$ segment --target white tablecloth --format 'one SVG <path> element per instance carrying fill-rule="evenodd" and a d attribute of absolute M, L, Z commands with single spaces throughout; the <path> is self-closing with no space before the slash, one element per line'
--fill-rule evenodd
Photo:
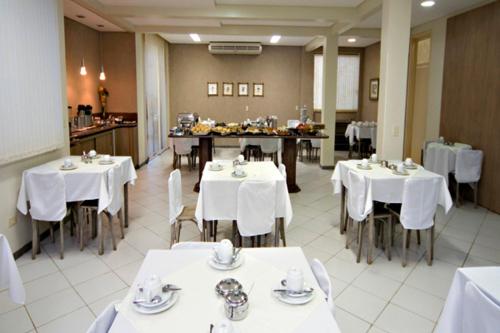
<path fill-rule="evenodd" d="M 0 234 L 0 290 L 9 288 L 9 295 L 12 301 L 19 304 L 25 304 L 25 290 L 16 264 L 9 244 L 7 238 L 2 234 Z"/>
<path fill-rule="evenodd" d="M 57 171 L 63 174 L 65 183 L 66 193 L 66 202 L 73 202 L 98 199 L 98 210 L 99 214 L 113 203 L 112 199 L 118 197 L 113 195 L 112 191 L 113 187 L 109 175 L 111 169 L 115 175 L 121 178 L 122 185 L 129 183 L 133 184 L 137 177 L 131 157 L 127 156 L 113 156 L 114 163 L 110 165 L 100 165 L 96 159 L 90 164 L 84 164 L 79 156 L 71 156 L 71 158 L 78 168 L 74 170 L 62 171 L 58 168 L 63 165 L 63 159 L 58 159 L 36 167 L 24 171 L 23 175 L 17 203 L 17 207 L 20 212 L 26 215 L 28 212 L 28 207 L 27 203 L 30 199 L 26 187 L 24 178 L 30 171 L 38 169 L 49 169 Z"/>
<path fill-rule="evenodd" d="M 285 179 L 276 167 L 273 162 L 268 161 L 262 162 L 250 162 L 242 167 L 247 174 L 246 178 L 237 178 L 230 176 L 233 171 L 232 161 L 219 161 L 225 168 L 221 171 L 210 171 L 209 166 L 211 162 L 206 163 L 200 183 L 200 190 L 195 214 L 197 219 L 200 230 L 202 230 L 202 220 L 237 220 L 237 207 L 238 189 L 242 181 L 249 179 L 258 180 L 272 180 L 276 181 L 276 217 L 284 217 L 287 227 L 290 222 L 293 215 L 291 203 Z"/>
<path fill-rule="evenodd" d="M 216 295 L 214 288 L 221 279 L 232 277 L 241 282 L 245 291 L 249 294 L 249 314 L 244 320 L 232 322 L 238 333 L 276 333 L 295 332 L 336 333 L 340 331 L 316 282 L 305 256 L 300 248 L 287 248 L 242 249 L 244 264 L 236 270 L 225 272 L 214 270 L 206 262 L 212 250 L 153 250 L 149 251 L 128 294 L 118 307 L 119 312 L 109 333 L 127 333 L 131 332 L 148 333 L 209 332 L 210 323 L 217 324 L 225 318 L 222 298 Z M 139 314 L 132 308 L 131 301 L 134 296 L 136 285 L 152 274 L 156 274 L 166 282 L 176 284 L 182 288 L 177 303 L 170 309 L 160 314 L 148 316 Z M 279 302 L 272 294 L 271 289 L 276 288 L 291 266 L 299 268 L 303 271 L 306 283 L 314 287 L 318 292 L 313 300 L 306 305 L 292 306 Z"/>
<path fill-rule="evenodd" d="M 452 146 L 442 144 L 442 143 L 433 142 L 428 144 L 426 151 L 424 164 L 425 168 L 431 171 L 441 175 L 445 178 L 447 184 L 448 182 L 448 173 L 455 171 L 456 155 L 459 149 L 471 149 L 471 146 L 467 144 L 456 143 Z"/>
<path fill-rule="evenodd" d="M 331 178 L 334 188 L 334 193 L 340 193 L 342 184 L 348 188 L 347 173 L 351 169 L 365 176 L 368 184 L 367 189 L 366 211 L 370 211 L 373 205 L 373 201 L 377 201 L 387 203 L 402 203 L 403 192 L 405 180 L 409 177 L 419 177 L 423 178 L 432 177 L 438 177 L 442 179 L 442 184 L 438 202 L 447 212 L 452 207 L 453 203 L 445 181 L 443 177 L 439 175 L 424 169 L 420 166 L 415 170 L 407 170 L 410 176 L 400 176 L 393 174 L 392 170 L 382 167 L 378 164 L 370 164 L 373 170 L 362 170 L 357 168 L 357 164 L 362 162 L 359 160 L 351 160 L 347 161 L 338 161 Z"/>
<path fill-rule="evenodd" d="M 475 267 L 471 268 L 461 268 L 457 269 L 452 284 L 450 288 L 444 308 L 435 333 L 474 333 L 472 332 L 465 332 L 462 327 L 462 323 L 464 316 L 463 312 L 466 301 L 465 294 L 465 287 L 468 281 L 473 283 L 485 294 L 489 297 L 492 302 L 500 306 L 500 267 Z M 500 331 L 500 327 L 497 327 L 492 330 L 496 332 Z M 477 309 L 478 316 L 481 312 L 481 309 Z M 498 317 L 500 314 L 499 312 L 496 317 L 498 323 Z M 467 317 L 475 315 L 469 313 Z"/>
<path fill-rule="evenodd" d="M 345 137 L 349 138 L 349 143 L 351 146 L 355 143 L 354 139 L 356 138 L 359 142 L 360 139 L 371 139 L 371 145 L 375 150 L 376 148 L 377 125 L 360 125 L 348 124 L 345 134 Z"/>

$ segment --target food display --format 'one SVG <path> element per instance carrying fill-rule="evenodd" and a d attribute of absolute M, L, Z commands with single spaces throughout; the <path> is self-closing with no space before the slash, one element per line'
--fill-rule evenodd
<path fill-rule="evenodd" d="M 199 123 L 197 124 L 191 128 L 191 131 L 193 135 L 206 135 L 210 133 L 211 129 L 212 128 L 208 125 L 202 124 L 203 123 Z"/>
<path fill-rule="evenodd" d="M 261 134 L 261 129 L 257 128 L 259 127 L 253 127 L 251 126 L 246 129 L 246 133 L 252 134 L 256 135 L 254 134 Z"/>
<path fill-rule="evenodd" d="M 280 135 L 289 135 L 289 131 L 287 127 L 288 126 L 281 126 L 277 128 L 277 134 Z"/>
<path fill-rule="evenodd" d="M 232 131 L 229 127 L 217 126 L 211 129 L 212 132 L 225 136 L 223 135 L 228 135 L 232 133 Z"/>
<path fill-rule="evenodd" d="M 268 135 L 276 135 L 277 133 L 273 128 L 267 127 L 262 129 L 262 133 Z"/>

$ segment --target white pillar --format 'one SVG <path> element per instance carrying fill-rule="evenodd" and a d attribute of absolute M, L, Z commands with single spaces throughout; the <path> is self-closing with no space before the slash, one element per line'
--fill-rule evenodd
<path fill-rule="evenodd" d="M 383 0 L 382 17 L 381 50 L 380 79 L 378 113 L 377 150 L 378 155 L 384 159 L 402 159 L 403 155 L 407 84 L 407 78 L 411 20 L 411 0 Z"/>
<path fill-rule="evenodd" d="M 322 140 L 321 141 L 320 166 L 323 167 L 333 167 L 335 162 L 334 159 L 335 134 L 336 118 L 336 101 L 337 79 L 337 65 L 338 51 L 337 34 L 328 34 L 325 38 L 323 48 L 323 80 L 322 105 L 321 120 L 325 125 L 324 133 L 331 138 Z"/>

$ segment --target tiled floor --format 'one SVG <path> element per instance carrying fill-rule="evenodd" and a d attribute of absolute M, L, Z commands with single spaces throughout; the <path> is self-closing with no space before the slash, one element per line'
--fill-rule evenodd
<path fill-rule="evenodd" d="M 301 246 L 309 258 L 318 258 L 324 262 L 332 279 L 337 310 L 336 317 L 342 332 L 383 332 L 390 333 L 413 332 L 432 332 L 441 312 L 455 269 L 462 266 L 500 265 L 500 216 L 481 208 L 475 210 L 469 205 L 453 210 L 445 216 L 440 209 L 436 223 L 436 241 L 434 266 L 427 266 L 424 257 L 425 244 L 418 248 L 413 238 L 408 266 L 404 269 L 400 264 L 400 243 L 397 236 L 392 261 L 388 261 L 381 251 L 377 251 L 374 263 L 368 266 L 365 261 L 355 264 L 354 245 L 350 250 L 345 249 L 345 238 L 339 234 L 339 197 L 332 195 L 331 170 L 322 170 L 315 164 L 298 162 L 297 179 L 303 191 L 292 195 L 294 218 L 286 234 L 289 245 Z M 171 152 L 169 151 L 138 171 L 139 180 L 130 192 L 130 226 L 124 239 L 118 243 L 118 251 L 110 251 L 110 241 L 106 242 L 105 254 L 98 257 L 95 242 L 91 242 L 82 253 L 66 232 L 65 260 L 58 258 L 58 243 L 43 242 L 42 254 L 32 262 L 29 252 L 17 261 L 27 292 L 27 305 L 21 307 L 11 303 L 5 290 L 0 292 L 0 332 L 38 332 L 42 333 L 85 332 L 95 316 L 111 301 L 121 299 L 132 282 L 148 249 L 168 248 L 169 240 L 167 179 L 171 169 Z M 192 189 L 198 173 L 182 167 L 184 203 L 194 204 L 197 196 Z M 182 229 L 181 240 L 198 240 L 198 233 L 194 225 Z M 216 156 L 220 158 L 235 157 L 238 151 L 218 148 Z M 229 223 L 220 223 L 220 233 L 229 234 Z"/>

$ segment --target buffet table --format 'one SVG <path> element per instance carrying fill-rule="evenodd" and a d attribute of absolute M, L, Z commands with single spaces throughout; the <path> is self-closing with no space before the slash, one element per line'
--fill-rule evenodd
<path fill-rule="evenodd" d="M 199 179 L 194 188 L 194 192 L 199 192 L 199 185 L 205 165 L 206 161 L 212 161 L 213 157 L 213 138 L 249 138 L 270 139 L 274 139 L 278 138 L 283 139 L 282 150 L 282 163 L 286 166 L 287 176 L 287 184 L 289 193 L 296 193 L 300 191 L 299 187 L 296 183 L 296 171 L 297 149 L 297 139 L 327 139 L 330 137 L 326 135 L 258 135 L 246 134 L 242 135 L 236 134 L 227 135 L 223 136 L 214 134 L 200 135 L 186 135 L 178 136 L 170 134 L 169 137 L 174 138 L 199 138 Z"/>

